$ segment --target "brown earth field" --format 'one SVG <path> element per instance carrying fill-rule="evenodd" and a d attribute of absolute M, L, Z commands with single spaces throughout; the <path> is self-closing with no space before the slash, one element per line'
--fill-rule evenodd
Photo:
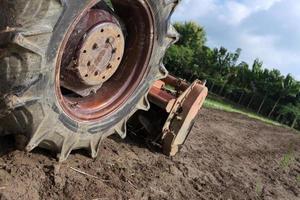
<path fill-rule="evenodd" d="M 295 131 L 282 127 L 275 127 L 239 114 L 207 109 L 203 109 L 190 136 L 180 154 L 173 158 L 166 157 L 150 146 L 131 137 L 123 141 L 115 137 L 106 139 L 101 148 L 101 155 L 95 160 L 89 158 L 84 151 L 75 151 L 65 163 L 58 164 L 54 155 L 42 149 L 38 149 L 30 153 L 15 150 L 12 137 L 0 137 L 0 199 L 27 199 L 31 200 L 42 199 L 74 199 L 101 200 L 128 199 L 141 200 L 182 199 L 186 200 L 195 199 L 281 199 L 300 199 L 300 135 Z"/>

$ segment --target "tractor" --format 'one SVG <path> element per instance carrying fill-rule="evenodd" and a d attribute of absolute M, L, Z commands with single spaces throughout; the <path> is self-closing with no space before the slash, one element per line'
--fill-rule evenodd
<path fill-rule="evenodd" d="M 173 156 L 179 151 L 193 126 L 194 120 L 204 101 L 207 94 L 207 89 L 204 83 L 198 80 L 191 84 L 169 75 L 163 64 L 163 58 L 168 47 L 177 41 L 179 35 L 175 30 L 170 21 L 171 15 L 180 0 L 20 0 L 1 0 L 0 7 L 0 135 L 13 134 L 17 141 L 24 141 L 24 150 L 31 151 L 37 147 L 45 148 L 57 153 L 59 162 L 65 161 L 73 149 L 87 149 L 90 153 L 91 157 L 95 158 L 99 151 L 99 147 L 105 138 L 115 133 L 124 139 L 129 131 L 142 135 L 159 144 L 163 152 L 168 155 Z"/>

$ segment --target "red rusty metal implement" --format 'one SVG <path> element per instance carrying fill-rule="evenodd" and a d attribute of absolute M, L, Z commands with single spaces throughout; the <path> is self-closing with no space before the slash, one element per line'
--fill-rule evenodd
<path fill-rule="evenodd" d="M 194 121 L 206 98 L 208 93 L 208 90 L 203 82 L 197 80 L 190 84 L 185 81 L 169 75 L 169 76 L 162 80 L 156 81 L 151 88 L 148 97 L 151 104 L 151 109 L 147 112 L 139 112 L 135 118 L 140 122 L 146 131 L 148 139 L 157 144 L 159 144 L 162 149 L 163 153 L 169 156 L 174 156 L 179 152 L 180 148 L 184 143 L 192 129 L 194 124 Z"/>

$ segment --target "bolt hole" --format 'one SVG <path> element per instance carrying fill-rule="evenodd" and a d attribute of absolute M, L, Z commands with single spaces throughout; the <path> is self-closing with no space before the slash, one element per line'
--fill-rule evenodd
<path fill-rule="evenodd" d="M 88 74 L 86 74 L 85 77 L 88 77 Z"/>
<path fill-rule="evenodd" d="M 109 69 L 113 68 L 112 67 L 110 64 L 105 68 Z"/>
<path fill-rule="evenodd" d="M 96 76 L 98 76 L 99 72 L 97 71 L 93 74 Z"/>
<path fill-rule="evenodd" d="M 118 57 L 117 60 L 120 60 L 122 58 Z"/>
<path fill-rule="evenodd" d="M 91 64 L 90 60 L 89 62 L 88 60 L 87 66 L 90 66 Z"/>
<path fill-rule="evenodd" d="M 114 48 L 112 51 L 112 54 L 116 53 L 117 49 L 118 48 Z"/>
<path fill-rule="evenodd" d="M 102 79 L 105 79 L 107 77 L 103 76 Z"/>
<path fill-rule="evenodd" d="M 96 43 L 94 43 L 92 49 L 94 50 L 98 48 L 98 44 Z"/>
<path fill-rule="evenodd" d="M 83 53 L 87 53 L 86 49 L 85 51 L 84 49 Z"/>
<path fill-rule="evenodd" d="M 104 32 L 104 29 L 101 29 L 101 32 Z"/>
<path fill-rule="evenodd" d="M 116 36 L 119 38 L 122 36 L 119 34 Z"/>

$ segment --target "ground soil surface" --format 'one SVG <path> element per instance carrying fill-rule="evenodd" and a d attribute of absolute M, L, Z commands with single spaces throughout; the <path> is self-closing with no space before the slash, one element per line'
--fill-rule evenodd
<path fill-rule="evenodd" d="M 154 150 L 150 147 L 131 138 L 124 141 L 114 138 L 107 139 L 102 146 L 101 155 L 95 160 L 90 159 L 84 151 L 74 152 L 64 164 L 58 164 L 53 154 L 43 150 L 38 149 L 31 153 L 25 153 L 14 149 L 13 139 L 9 137 L 0 138 L 0 199 L 28 199 L 32 200 L 41 199 L 97 199 L 101 200 L 126 199 L 153 199 L 157 200 L 166 199 L 265 199 L 300 199 L 300 133 L 281 127 L 277 127 L 237 114 L 214 110 L 203 109 L 189 138 L 179 155 L 171 159 Z"/>

